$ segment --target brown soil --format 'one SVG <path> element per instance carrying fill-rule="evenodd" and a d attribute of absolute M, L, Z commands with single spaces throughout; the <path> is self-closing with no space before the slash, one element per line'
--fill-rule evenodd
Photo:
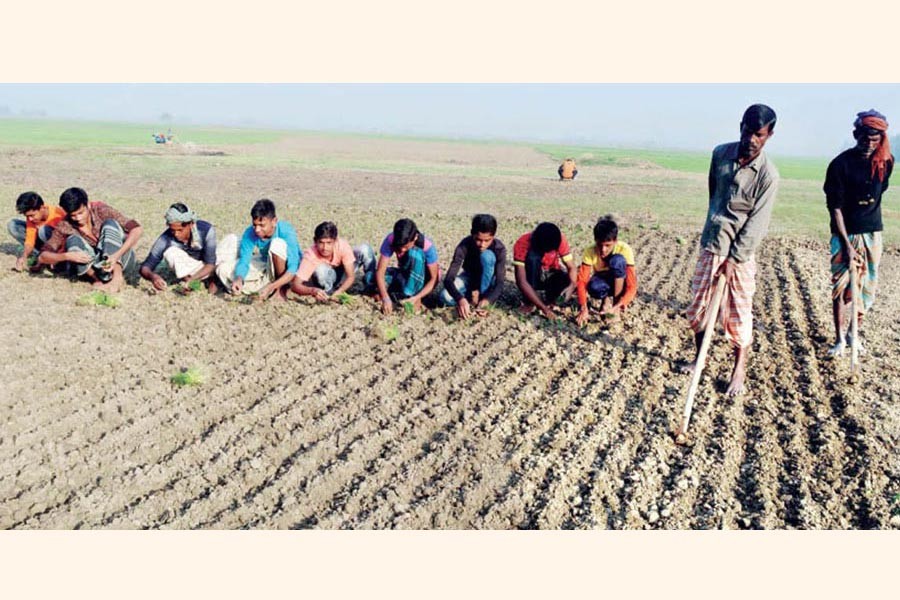
<path fill-rule="evenodd" d="M 637 250 L 640 293 L 624 322 L 607 329 L 593 323 L 584 330 L 515 315 L 512 292 L 488 318 L 459 324 L 448 309 L 383 319 L 370 300 L 325 307 L 306 302 L 248 305 L 200 293 L 150 295 L 145 283 L 125 289 L 120 308 L 76 306 L 75 300 L 90 290 L 83 283 L 12 273 L 12 245 L 0 257 L 0 350 L 5 358 L 0 365 L 0 528 L 879 528 L 898 527 L 900 342 L 895 323 L 900 303 L 900 257 L 886 254 L 878 300 L 864 328 L 868 347 L 861 384 L 848 384 L 848 359 L 830 363 L 824 354 L 832 339 L 825 242 L 769 238 L 759 257 L 755 336 L 746 395 L 730 401 L 723 393 L 732 358 L 722 336 L 715 340 L 694 408 L 689 447 L 674 446 L 671 435 L 680 417 L 689 378 L 676 369 L 692 353 L 692 339 L 684 318 L 697 235 L 637 228 L 641 216 L 632 214 L 626 238 Z M 72 177 L 81 159 L 37 152 L 14 175 L 5 169 L 3 189 L 56 189 L 78 180 L 98 197 L 116 198 L 149 226 L 138 252 L 147 252 L 172 193 L 156 194 L 157 186 L 180 190 L 208 215 L 220 209 L 225 231 L 237 231 L 256 191 L 279 188 L 302 233 L 327 214 L 350 230 L 348 237 L 376 244 L 406 205 L 438 244 L 444 267 L 477 204 L 460 197 L 460 190 L 504 198 L 493 202 L 508 247 L 538 208 L 547 219 L 560 212 L 578 248 L 587 243 L 592 215 L 608 206 L 578 204 L 595 189 L 611 193 L 603 178 L 628 182 L 609 170 L 577 187 L 554 183 L 551 160 L 546 181 L 344 172 L 244 166 L 170 175 L 128 175 L 100 165 L 80 179 Z M 427 161 L 540 160 L 534 156 L 496 157 L 493 146 L 438 147 Z M 202 386 L 179 388 L 169 380 L 181 367 L 200 366 L 207 378 Z M 360 154 L 401 149 L 406 142 L 367 141 L 346 151 Z M 387 342 L 383 330 L 395 323 L 398 339 Z"/>

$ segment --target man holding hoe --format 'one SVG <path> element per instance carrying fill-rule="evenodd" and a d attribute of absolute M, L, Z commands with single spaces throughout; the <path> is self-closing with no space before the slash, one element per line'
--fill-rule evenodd
<path fill-rule="evenodd" d="M 840 356 L 852 341 L 845 333 L 847 326 L 846 314 L 851 295 L 850 284 L 850 266 L 854 264 L 860 276 L 862 301 L 854 317 L 861 326 L 863 315 L 873 305 L 878 279 L 878 269 L 883 249 L 881 203 L 883 192 L 887 190 L 894 160 L 891 153 L 887 133 L 888 124 L 885 116 L 874 110 L 858 113 L 853 132 L 858 145 L 841 153 L 829 164 L 824 185 L 824 190 L 830 215 L 832 295 L 836 343 L 828 352 L 830 357 Z M 857 340 L 859 351 L 864 352 L 861 342 Z"/>
<path fill-rule="evenodd" d="M 763 152 L 763 148 L 772 135 L 776 121 L 776 114 L 769 106 L 755 103 L 746 110 L 740 124 L 740 141 L 717 146 L 712 154 L 708 180 L 709 194 L 709 208 L 701 239 L 701 250 L 691 284 L 693 298 L 687 312 L 699 354 L 708 317 L 716 320 L 716 315 L 707 315 L 717 276 L 725 276 L 725 288 L 720 311 L 726 337 L 734 347 L 734 366 L 726 394 L 733 397 L 744 392 L 748 353 L 752 340 L 752 300 L 755 289 L 756 266 L 755 254 L 767 231 L 778 187 L 779 175 L 775 166 Z M 683 372 L 690 373 L 697 367 L 696 360 L 682 368 Z"/>

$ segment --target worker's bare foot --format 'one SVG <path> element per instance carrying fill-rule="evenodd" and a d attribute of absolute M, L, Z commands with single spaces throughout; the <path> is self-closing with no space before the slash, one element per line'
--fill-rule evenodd
<path fill-rule="evenodd" d="M 732 397 L 736 397 L 745 393 L 746 390 L 745 385 L 745 367 L 741 364 L 737 364 L 734 369 L 729 385 L 726 391 L 727 396 Z"/>

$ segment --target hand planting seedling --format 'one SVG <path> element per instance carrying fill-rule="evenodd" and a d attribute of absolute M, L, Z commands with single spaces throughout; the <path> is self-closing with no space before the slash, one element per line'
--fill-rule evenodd
<path fill-rule="evenodd" d="M 200 291 L 203 287 L 202 281 L 198 280 L 191 280 L 190 282 L 184 283 L 179 286 L 175 289 L 176 292 L 183 295 L 187 295 L 192 292 Z"/>
<path fill-rule="evenodd" d="M 407 301 L 403 303 L 404 314 L 407 316 L 411 316 L 415 314 L 415 305 L 411 302 Z"/>
<path fill-rule="evenodd" d="M 202 384 L 204 381 L 204 376 L 198 367 L 182 368 L 169 379 L 174 384 L 180 386 L 194 386 Z"/>
<path fill-rule="evenodd" d="M 121 305 L 121 301 L 114 295 L 98 290 L 85 295 L 79 298 L 76 302 L 77 305 L 82 306 L 104 306 L 114 308 Z"/>

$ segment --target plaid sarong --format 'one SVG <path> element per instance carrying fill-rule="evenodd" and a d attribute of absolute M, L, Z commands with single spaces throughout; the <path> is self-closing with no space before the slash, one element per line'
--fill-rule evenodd
<path fill-rule="evenodd" d="M 754 257 L 748 261 L 736 264 L 733 278 L 726 286 L 720 307 L 719 318 L 725 331 L 726 338 L 736 347 L 748 347 L 752 342 L 752 327 L 753 323 L 752 300 L 755 290 L 756 263 Z M 691 327 L 696 334 L 702 332 L 706 325 L 708 307 L 711 302 L 714 289 L 715 275 L 727 258 L 703 249 L 699 257 L 691 284 L 693 299 L 687 311 L 687 316 Z"/>
<path fill-rule="evenodd" d="M 848 237 L 852 246 L 863 259 L 863 263 L 858 268 L 862 302 L 859 311 L 862 315 L 869 310 L 874 302 L 878 279 L 878 269 L 883 251 L 882 232 L 870 232 L 869 233 L 851 234 Z M 845 304 L 851 303 L 850 275 L 840 238 L 833 235 L 831 239 L 831 257 L 832 299 L 835 300 L 843 294 Z"/>

